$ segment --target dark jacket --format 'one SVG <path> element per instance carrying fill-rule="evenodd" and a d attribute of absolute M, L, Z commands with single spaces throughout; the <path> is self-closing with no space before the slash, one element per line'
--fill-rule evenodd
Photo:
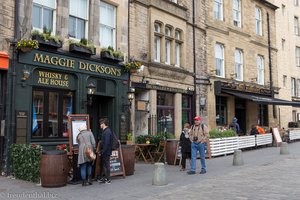
<path fill-rule="evenodd" d="M 231 124 L 229 125 L 229 129 L 231 129 L 235 131 L 236 133 L 240 133 L 241 129 L 240 131 L 240 127 L 238 123 L 236 122 L 238 121 L 237 118 L 233 118 L 233 120 Z"/>
<path fill-rule="evenodd" d="M 188 136 L 188 138 L 185 137 L 185 131 L 183 130 L 180 136 L 180 144 L 179 144 L 181 147 L 181 152 L 184 153 L 190 153 L 191 151 L 191 142 Z"/>
<path fill-rule="evenodd" d="M 101 147 L 101 155 L 104 156 L 110 156 L 112 152 L 112 142 L 113 138 L 111 137 L 113 137 L 111 129 L 109 127 L 105 128 L 102 134 L 100 149 Z"/>
<path fill-rule="evenodd" d="M 250 135 L 255 135 L 259 134 L 259 133 L 256 127 L 255 127 L 251 129 Z"/>

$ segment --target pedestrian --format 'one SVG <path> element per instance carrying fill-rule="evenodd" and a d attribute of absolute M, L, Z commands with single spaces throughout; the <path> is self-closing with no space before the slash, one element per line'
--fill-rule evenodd
<path fill-rule="evenodd" d="M 250 135 L 258 135 L 259 133 L 257 129 L 256 125 L 252 125 Z"/>
<path fill-rule="evenodd" d="M 180 136 L 181 156 L 182 154 L 181 161 L 181 167 L 180 171 L 185 171 L 186 169 L 186 160 L 187 158 L 191 158 L 191 142 L 189 138 L 189 134 L 190 124 L 185 122 L 183 130 Z"/>
<path fill-rule="evenodd" d="M 235 116 L 232 121 L 229 125 L 229 129 L 233 130 L 234 131 L 238 134 L 240 134 L 241 131 L 240 128 L 239 124 L 237 122 L 238 120 Z"/>
<path fill-rule="evenodd" d="M 112 151 L 113 134 L 111 129 L 107 126 L 109 126 L 109 122 L 107 118 L 103 118 L 99 120 L 100 128 L 103 129 L 100 146 L 100 164 L 99 176 L 97 181 L 101 183 L 109 184 L 111 183 L 110 176 L 110 158 Z M 105 169 L 105 178 L 103 175 L 103 169 Z"/>
<path fill-rule="evenodd" d="M 189 136 L 191 141 L 191 167 L 190 171 L 186 172 L 189 174 L 195 174 L 196 172 L 196 161 L 197 151 L 199 151 L 200 155 L 201 170 L 200 174 L 205 174 L 206 172 L 205 153 L 205 148 L 206 148 L 209 137 L 208 129 L 206 125 L 200 123 L 200 116 L 196 116 L 194 119 L 194 124 L 191 128 Z"/>
<path fill-rule="evenodd" d="M 92 149 L 94 152 L 95 146 L 95 139 L 93 134 L 91 131 L 87 130 L 87 128 L 86 124 L 82 124 L 78 129 L 80 133 L 77 136 L 76 141 L 77 141 L 79 145 L 78 160 L 78 165 L 80 166 L 82 182 L 82 186 L 92 185 L 92 178 L 91 180 L 92 168 L 93 160 L 89 159 L 86 155 L 86 148 L 88 147 Z"/>

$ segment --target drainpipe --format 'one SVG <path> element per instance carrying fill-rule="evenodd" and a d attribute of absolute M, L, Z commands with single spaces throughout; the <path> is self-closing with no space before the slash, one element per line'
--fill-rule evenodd
<path fill-rule="evenodd" d="M 192 103 L 192 116 L 195 116 L 196 114 L 197 91 L 196 82 L 196 51 L 196 46 L 195 42 L 196 38 L 195 31 L 195 0 L 193 0 L 192 5 L 192 18 L 193 34 L 193 63 L 194 79 L 194 91 L 193 95 L 194 103 Z M 199 95 L 201 91 L 199 87 Z"/>
<path fill-rule="evenodd" d="M 274 98 L 273 82 L 272 71 L 272 64 L 271 49 L 270 32 L 270 24 L 269 13 L 267 13 L 267 23 L 268 39 L 268 51 L 269 67 L 270 85 L 271 95 L 272 93 L 272 98 Z M 271 106 L 273 107 L 273 118 L 276 118 L 276 114 L 275 105 Z"/>
<path fill-rule="evenodd" d="M 16 44 L 20 34 L 20 29 L 18 25 L 19 10 L 19 6 L 20 4 L 19 0 L 15 0 L 14 27 L 14 37 L 12 42 L 11 40 L 12 54 L 12 58 L 9 69 L 7 82 L 6 99 L 6 115 L 5 136 L 4 158 L 3 172 L 7 175 L 11 174 L 10 173 L 10 165 L 9 148 L 11 144 L 15 143 L 16 138 L 15 137 L 15 128 L 16 124 L 15 113 L 15 101 L 16 71 L 16 67 L 15 69 L 16 61 Z"/>

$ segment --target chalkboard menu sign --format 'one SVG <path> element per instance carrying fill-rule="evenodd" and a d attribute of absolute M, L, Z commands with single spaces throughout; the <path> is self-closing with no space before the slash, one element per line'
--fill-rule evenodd
<path fill-rule="evenodd" d="M 111 176 L 122 175 L 125 177 L 125 172 L 122 153 L 122 148 L 121 143 L 119 147 L 117 150 L 113 150 L 111 155 L 110 158 L 110 172 Z"/>

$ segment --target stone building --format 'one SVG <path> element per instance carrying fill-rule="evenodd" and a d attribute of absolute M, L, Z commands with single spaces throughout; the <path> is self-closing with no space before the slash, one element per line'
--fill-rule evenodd
<path fill-rule="evenodd" d="M 4 153 L 5 141 L 5 127 L 7 120 L 7 114 L 8 110 L 7 109 L 11 104 L 11 102 L 6 101 L 7 93 L 7 80 L 9 65 L 9 59 L 12 58 L 10 42 L 13 40 L 15 31 L 14 29 L 15 17 L 14 19 L 15 7 L 15 1 L 8 1 L 0 7 L 0 13 L 0 51 L 0 163 L 1 163 L 5 157 L 6 153 Z M 0 164 L 0 168 L 1 168 L 1 164 Z"/>
<path fill-rule="evenodd" d="M 10 61 L 7 78 L 7 96 L 3 97 L 3 83 L 7 73 L 0 68 L 1 76 L 0 116 L 3 120 L 3 102 L 6 97 L 5 131 L 3 131 L 7 147 L 12 143 L 33 143 L 40 144 L 47 148 L 70 142 L 70 146 L 77 146 L 75 138 L 78 133 L 75 122 L 67 122 L 70 114 L 89 115 L 88 124 L 97 139 L 100 137 L 99 118 L 105 117 L 109 118 L 110 125 L 118 136 L 125 141 L 127 130 L 128 114 L 121 109 L 127 103 L 128 75 L 115 57 L 106 58 L 99 52 L 109 46 L 128 55 L 128 0 L 112 0 L 108 1 L 86 0 L 74 0 L 70 1 L 60 0 L 33 0 L 23 1 L 17 0 L 15 1 L 8 1 L 1 8 L 1 18 L 0 51 L 4 51 L 9 55 Z M 20 39 L 32 39 L 39 40 L 39 48 L 27 52 L 16 45 Z M 77 43 L 83 38 L 87 39 L 90 48 L 85 48 L 71 43 Z M 38 34 L 32 36 L 32 32 L 41 33 L 46 29 L 51 31 L 51 36 L 47 39 Z M 76 119 L 85 122 L 86 117 Z"/>
<path fill-rule="evenodd" d="M 237 117 L 244 135 L 250 131 L 251 125 L 256 124 L 267 127 L 274 126 L 278 124 L 278 119 L 277 106 L 271 106 L 275 101 L 274 97 L 278 97 L 278 77 L 277 60 L 275 14 L 276 6 L 265 0 L 245 1 L 237 0 L 233 1 L 219 0 L 207 0 L 206 12 L 207 74 L 209 81 L 209 91 L 207 99 L 208 104 L 207 108 L 209 127 L 228 127 L 233 117 Z M 280 101 L 277 104 L 283 104 L 288 102 Z"/>
<path fill-rule="evenodd" d="M 299 20 L 300 6 L 298 0 L 293 1 L 283 0 L 271 0 L 278 8 L 276 11 L 276 42 L 278 51 L 277 54 L 278 78 L 279 98 L 295 102 L 300 102 L 300 75 L 299 71 L 300 63 L 300 43 Z M 287 106 L 279 106 L 278 110 L 280 110 L 278 114 L 280 127 L 287 128 L 289 122 L 300 122 L 300 111 L 299 107 Z"/>
<path fill-rule="evenodd" d="M 141 61 L 143 65 L 142 70 L 136 73 L 131 74 L 131 86 L 135 88 L 135 99 L 131 108 L 131 112 L 132 130 L 135 136 L 149 134 L 156 134 L 167 133 L 175 135 L 178 138 L 181 132 L 183 123 L 187 122 L 192 123 L 192 118 L 195 113 L 195 99 L 199 99 L 199 88 L 195 86 L 194 72 L 196 67 L 200 68 L 205 67 L 205 38 L 204 19 L 205 1 L 165 0 L 135 0 L 130 3 L 129 20 L 129 56 Z M 194 94 L 196 88 L 197 98 Z"/>

